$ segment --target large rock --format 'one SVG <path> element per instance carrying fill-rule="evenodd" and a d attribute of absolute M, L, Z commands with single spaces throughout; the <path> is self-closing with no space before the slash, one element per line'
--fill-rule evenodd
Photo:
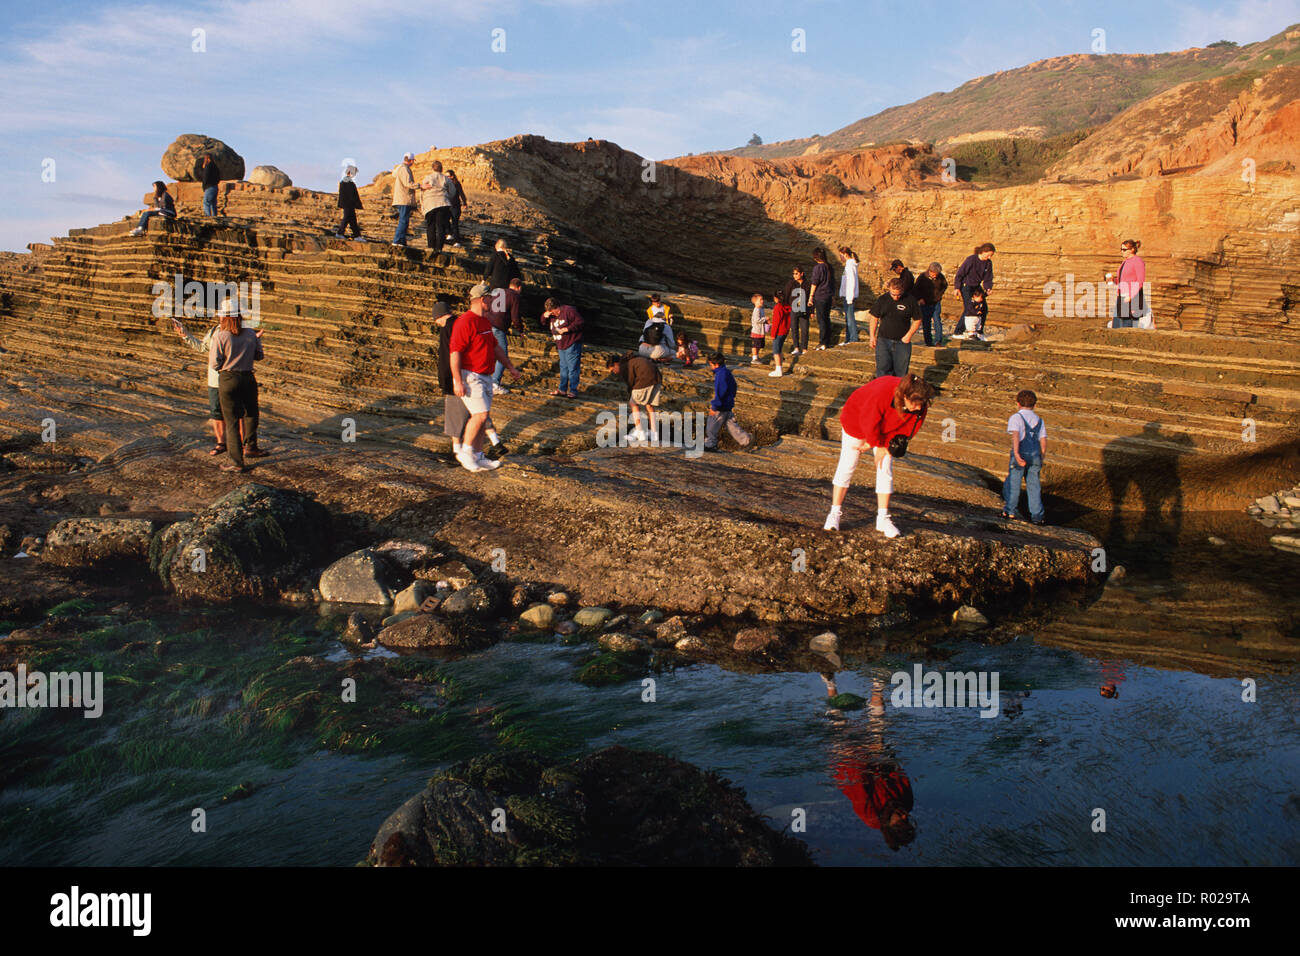
<path fill-rule="evenodd" d="M 793 837 L 776 832 L 747 803 L 743 792 L 716 776 L 662 755 L 611 747 L 565 765 L 547 766 L 527 753 L 481 756 L 442 772 L 384 822 L 372 843 L 368 861 L 380 866 L 545 865 L 674 866 L 690 865 L 725 866 L 811 865 L 808 849 Z M 497 808 L 504 809 L 505 832 L 493 831 Z"/>
<path fill-rule="evenodd" d="M 392 602 L 393 592 L 390 583 L 391 572 L 385 559 L 372 549 L 366 548 L 344 556 L 333 563 L 321 575 L 318 586 L 322 600 L 333 603 L 386 605 Z"/>
<path fill-rule="evenodd" d="M 166 175 L 179 182 L 201 182 L 202 156 L 211 154 L 220 171 L 222 180 L 243 180 L 245 171 L 244 159 L 223 141 L 197 134 L 182 134 L 168 147 L 161 160 L 161 168 Z"/>
<path fill-rule="evenodd" d="M 279 188 L 292 186 L 292 179 L 277 167 L 268 165 L 260 165 L 253 168 L 248 177 L 249 182 L 260 185 Z"/>
<path fill-rule="evenodd" d="M 150 541 L 156 529 L 156 523 L 150 519 L 118 517 L 88 517 L 62 520 L 48 533 L 41 556 L 41 561 L 67 567 L 86 567 L 147 561 Z"/>
<path fill-rule="evenodd" d="M 473 584 L 454 592 L 441 604 L 441 611 L 448 616 L 465 615 L 473 617 L 487 617 L 494 609 L 496 601 L 491 589 L 481 584 Z"/>
<path fill-rule="evenodd" d="M 775 627 L 768 626 L 741 629 L 736 635 L 733 644 L 733 649 L 740 652 L 750 652 L 762 650 L 782 644 L 782 637 Z"/>
<path fill-rule="evenodd" d="M 375 638 L 383 646 L 412 649 L 439 648 L 466 650 L 482 647 L 492 643 L 492 635 L 469 630 L 456 622 L 449 623 L 432 614 L 417 613 L 382 629 Z"/>
<path fill-rule="evenodd" d="M 150 546 L 150 567 L 181 596 L 221 601 L 243 596 L 271 599 L 322 561 L 328 552 L 331 533 L 331 517 L 324 507 L 301 493 L 249 483 L 229 493 L 189 520 L 172 524 L 154 537 Z"/>

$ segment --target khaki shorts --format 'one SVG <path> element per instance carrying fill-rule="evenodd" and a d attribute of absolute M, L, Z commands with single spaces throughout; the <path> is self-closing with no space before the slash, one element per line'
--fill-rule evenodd
<path fill-rule="evenodd" d="M 657 384 L 643 388 L 635 389 L 631 391 L 631 401 L 637 405 L 648 406 L 658 406 L 660 401 L 661 385 Z"/>
<path fill-rule="evenodd" d="M 462 369 L 461 375 L 465 393 L 462 400 L 470 415 L 484 414 L 490 410 L 492 397 L 492 380 L 490 376 Z"/>

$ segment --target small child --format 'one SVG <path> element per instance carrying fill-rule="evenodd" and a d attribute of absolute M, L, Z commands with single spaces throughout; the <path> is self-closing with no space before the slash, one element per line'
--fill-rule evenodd
<path fill-rule="evenodd" d="M 954 337 L 975 339 L 981 341 L 986 341 L 983 334 L 984 328 L 984 321 L 987 314 L 987 304 L 984 289 L 976 289 L 971 295 L 971 302 L 976 314 L 963 316 L 962 332 Z"/>
<path fill-rule="evenodd" d="M 1031 521 L 1036 525 L 1044 524 L 1044 511 L 1041 497 L 1040 472 L 1045 455 L 1046 431 L 1045 423 L 1034 411 L 1037 399 L 1034 391 L 1022 390 L 1016 396 L 1018 411 L 1008 420 L 1007 431 L 1011 436 L 1009 470 L 1003 489 L 1004 508 L 1001 514 L 1004 519 L 1015 519 L 1017 515 L 1022 477 L 1026 488 Z"/>
<path fill-rule="evenodd" d="M 751 301 L 754 307 L 751 316 L 751 345 L 752 351 L 751 364 L 760 364 L 759 354 L 763 350 L 768 329 L 764 314 L 764 297 L 757 293 L 751 296 Z"/>
<path fill-rule="evenodd" d="M 724 424 L 738 444 L 743 448 L 751 442 L 751 436 L 743 430 L 734 417 L 734 405 L 737 388 L 737 384 L 733 374 L 725 365 L 725 356 L 720 352 L 714 352 L 708 357 L 708 362 L 714 373 L 714 397 L 710 404 L 706 429 L 705 451 L 719 452 L 718 443 L 721 430 Z"/>
<path fill-rule="evenodd" d="M 682 361 L 685 367 L 691 367 L 699 356 L 699 348 L 697 343 L 683 334 L 679 341 L 676 356 L 679 361 Z"/>

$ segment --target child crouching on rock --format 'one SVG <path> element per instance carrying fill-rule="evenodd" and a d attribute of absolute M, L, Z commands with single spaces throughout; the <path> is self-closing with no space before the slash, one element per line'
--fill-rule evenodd
<path fill-rule="evenodd" d="M 913 373 L 902 376 L 881 376 L 854 391 L 843 406 L 840 416 L 842 434 L 840 460 L 833 478 L 832 506 L 823 530 L 839 530 L 842 506 L 861 454 L 868 449 L 872 450 L 876 468 L 875 488 L 878 504 L 876 530 L 891 538 L 900 534 L 889 513 L 889 502 L 893 489 L 892 460 L 906 453 L 908 440 L 918 432 L 936 393 L 934 387 Z"/>
<path fill-rule="evenodd" d="M 714 373 L 715 394 L 711 402 L 706 430 L 705 451 L 719 452 L 718 442 L 722 428 L 725 424 L 732 436 L 741 447 L 748 446 L 752 438 L 736 421 L 733 413 L 737 384 L 733 374 L 725 365 L 725 358 L 721 352 L 715 352 L 709 356 L 708 362 Z"/>

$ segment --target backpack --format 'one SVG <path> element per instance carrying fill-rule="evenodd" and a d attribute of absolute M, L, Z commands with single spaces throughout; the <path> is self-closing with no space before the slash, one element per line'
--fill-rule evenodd
<path fill-rule="evenodd" d="M 1024 419 L 1023 414 L 1018 414 L 1025 426 L 1025 431 L 1019 440 L 1018 451 L 1021 458 L 1028 462 L 1032 459 L 1038 459 L 1041 453 L 1040 438 L 1043 422 L 1041 418 L 1037 426 L 1030 426 L 1028 420 Z"/>
<path fill-rule="evenodd" d="M 645 343 L 651 345 L 658 345 L 662 343 L 663 337 L 663 323 L 655 322 L 645 329 L 642 338 Z"/>

